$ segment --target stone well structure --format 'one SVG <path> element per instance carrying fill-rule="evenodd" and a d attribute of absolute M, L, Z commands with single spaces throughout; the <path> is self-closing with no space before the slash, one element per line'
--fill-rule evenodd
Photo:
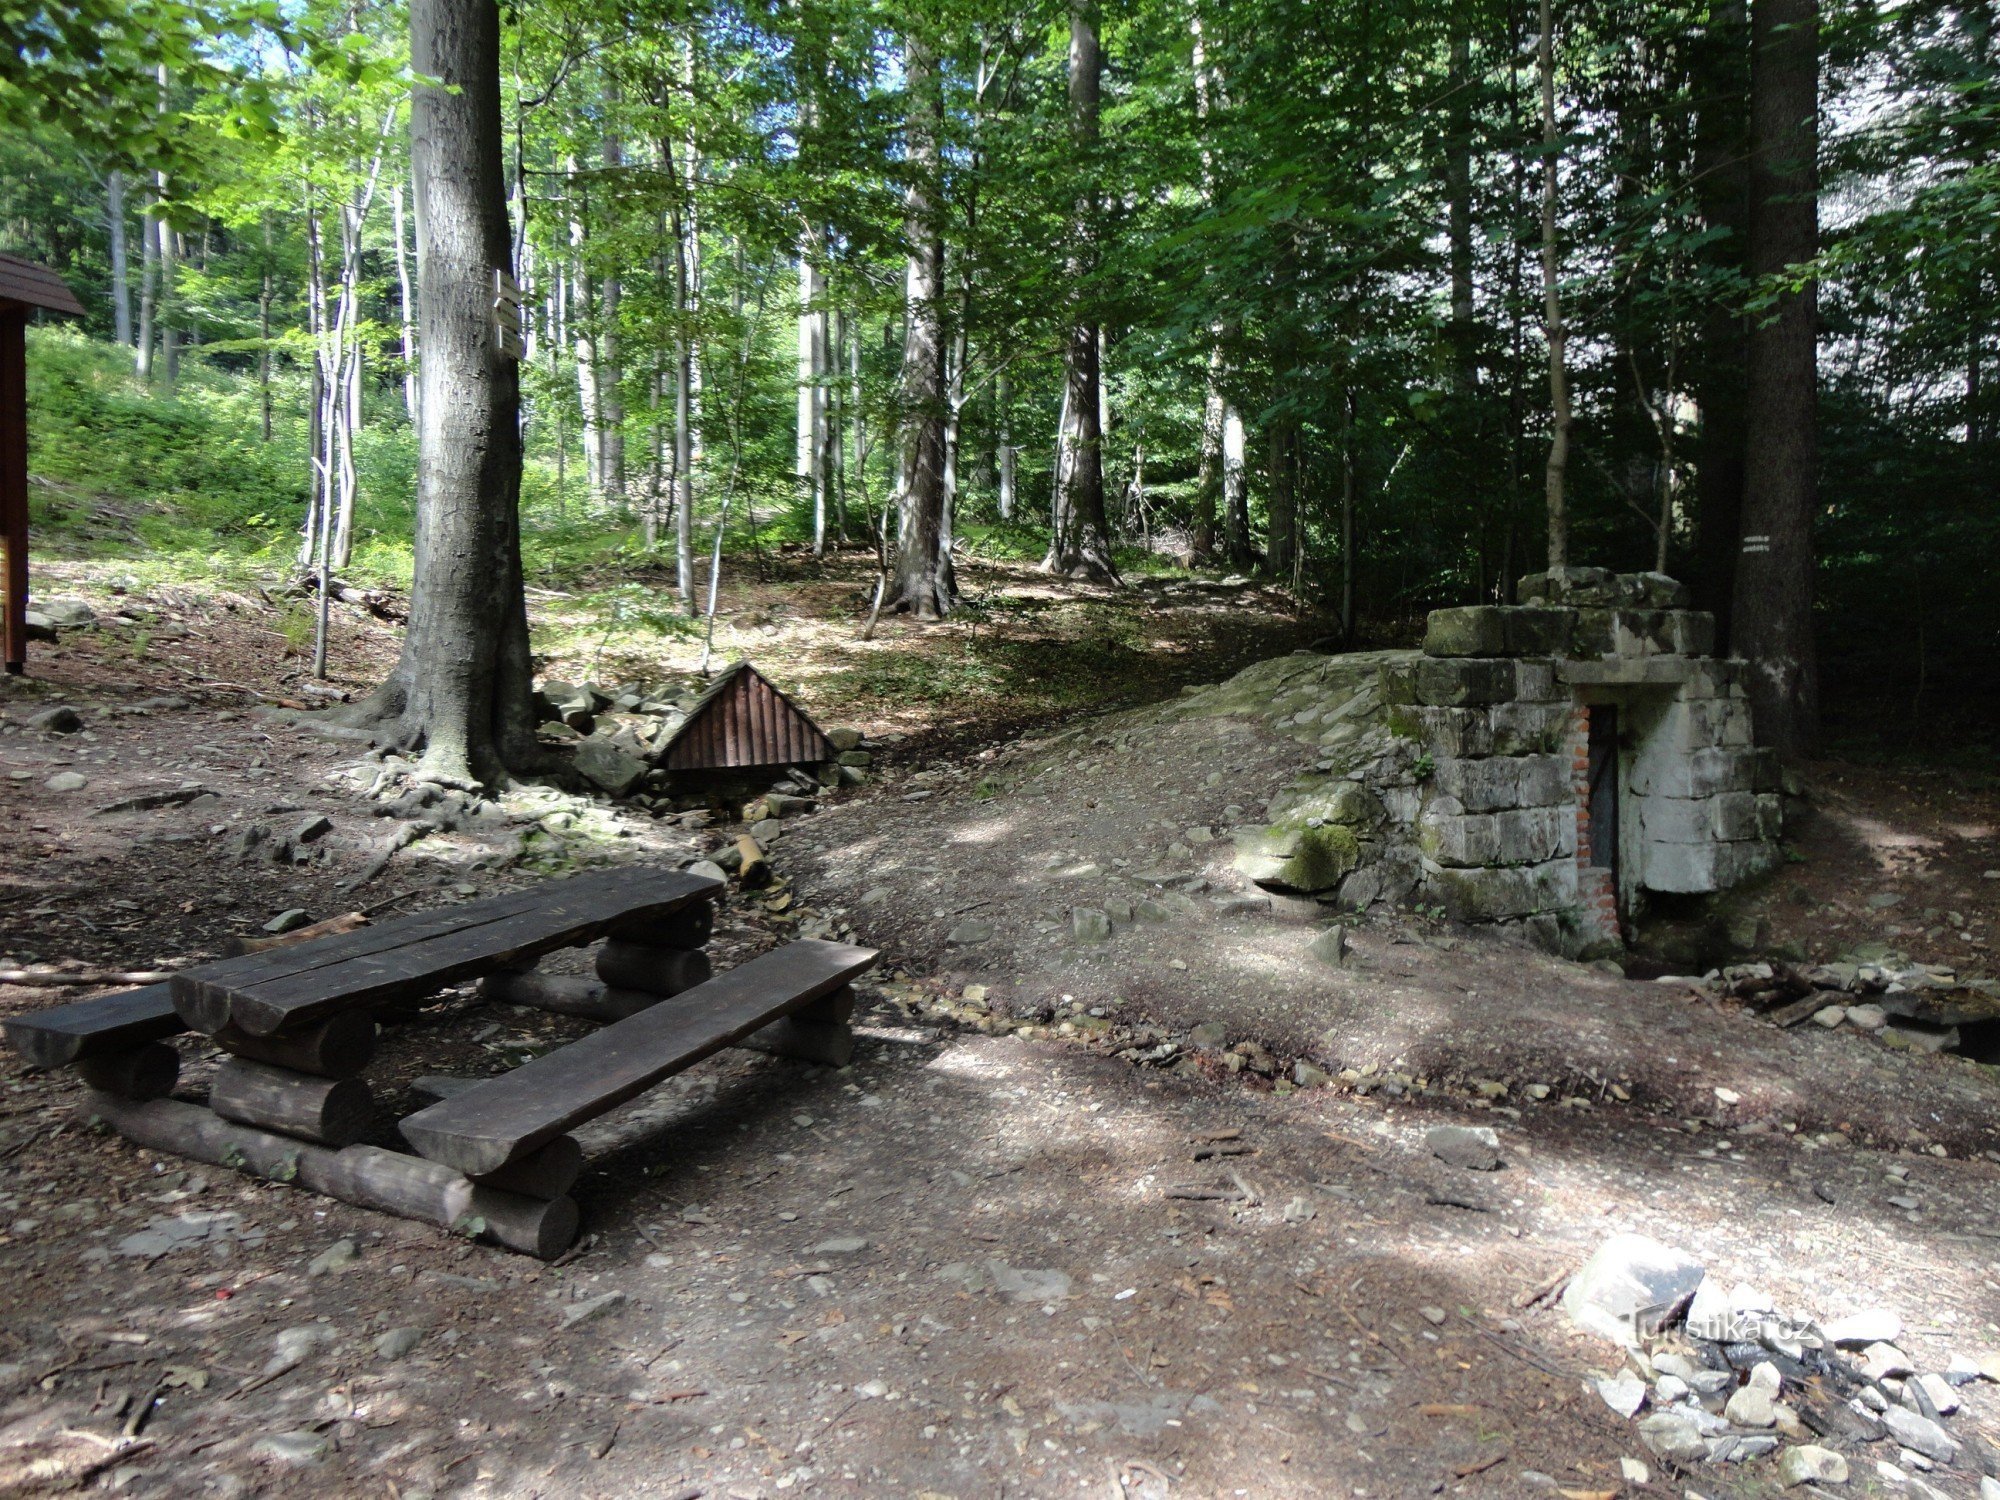
<path fill-rule="evenodd" d="M 1741 663 L 1713 658 L 1714 618 L 1687 608 L 1684 588 L 1666 576 L 1577 569 L 1522 581 L 1522 604 L 1433 611 L 1421 653 L 1384 653 L 1376 693 L 1359 694 L 1354 707 L 1379 711 L 1385 732 L 1365 733 L 1271 802 L 1264 827 L 1237 830 L 1237 868 L 1261 884 L 1359 908 L 1381 899 L 1437 907 L 1456 920 L 1517 926 L 1541 946 L 1574 955 L 1613 950 L 1622 944 L 1621 926 L 1655 896 L 1716 893 L 1765 872 L 1779 862 L 1780 809 L 1776 758 L 1753 745 Z"/>

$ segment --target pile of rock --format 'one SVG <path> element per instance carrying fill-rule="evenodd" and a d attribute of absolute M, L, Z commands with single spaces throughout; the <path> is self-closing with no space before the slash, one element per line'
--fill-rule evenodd
<path fill-rule="evenodd" d="M 1811 1022 L 1825 1029 L 1848 1028 L 1873 1035 L 1886 1045 L 1914 1051 L 1963 1051 L 1985 1062 L 2000 1044 L 2000 980 L 1962 975 L 1950 966 L 1913 962 L 1900 954 L 1877 948 L 1835 962 L 1805 967 L 1763 962 L 1735 965 L 1699 976 L 1684 976 L 1663 981 L 1701 986 L 1741 1000 L 1781 1027 Z"/>
<path fill-rule="evenodd" d="M 1959 1411 L 1973 1383 L 2000 1381 L 2000 1355 L 1955 1356 L 1944 1370 L 1925 1372 L 1896 1345 L 1904 1327 L 1896 1314 L 1879 1308 L 1825 1321 L 1780 1308 L 1756 1288 L 1715 1278 L 1693 1257 L 1640 1235 L 1614 1236 L 1572 1277 L 1561 1302 L 1577 1325 L 1625 1347 L 1624 1367 L 1594 1382 L 1595 1393 L 1620 1416 L 1636 1420 L 1638 1437 L 1658 1459 L 1680 1466 L 1775 1457 L 1780 1484 L 1843 1483 L 1866 1459 L 1878 1481 L 1925 1500 L 1943 1493 L 1918 1476 L 1942 1468 L 1983 1476 L 1981 1496 L 2000 1495 L 2000 1457 L 1974 1434 L 1951 1432 L 1944 1420 Z"/>

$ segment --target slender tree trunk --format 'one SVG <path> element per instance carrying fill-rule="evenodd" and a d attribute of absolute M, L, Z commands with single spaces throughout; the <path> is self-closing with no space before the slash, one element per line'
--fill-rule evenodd
<path fill-rule="evenodd" d="M 395 261 L 400 297 L 401 353 L 404 370 L 403 380 L 406 410 L 413 428 L 420 426 L 420 382 L 418 377 L 414 303 L 407 251 L 403 184 L 399 180 L 392 186 L 392 219 L 395 242 Z"/>
<path fill-rule="evenodd" d="M 1012 521 L 1017 503 L 1017 450 L 1012 440 L 1011 421 L 1011 383 L 1004 371 L 995 380 L 995 395 L 998 511 L 1002 521 Z"/>
<path fill-rule="evenodd" d="M 1543 160 L 1542 209 L 1542 269 L 1545 337 L 1547 341 L 1552 419 L 1552 434 L 1545 485 L 1548 533 L 1548 568 L 1553 579 L 1567 570 L 1568 558 L 1565 482 L 1572 418 L 1565 360 L 1565 331 L 1559 287 L 1559 260 L 1557 247 L 1559 147 L 1556 112 L 1552 0 L 1540 0 L 1540 34 L 1538 42 L 1538 70 L 1541 100 Z"/>
<path fill-rule="evenodd" d="M 828 516 L 827 477 L 824 460 L 827 423 L 825 278 L 820 260 L 823 255 L 823 233 L 810 225 L 802 232 L 799 244 L 797 346 L 797 419 L 795 472 L 802 496 L 811 502 L 813 525 L 813 555 L 824 554 Z"/>
<path fill-rule="evenodd" d="M 928 38 L 913 30 L 904 39 L 904 68 L 909 105 L 905 131 L 909 181 L 905 196 L 907 254 L 899 478 L 896 497 L 897 547 L 886 603 L 925 622 L 945 616 L 955 604 L 956 590 L 944 527 L 945 348 L 942 312 L 944 249 L 939 215 L 940 140 L 943 109 L 937 61 Z"/>
<path fill-rule="evenodd" d="M 1341 507 L 1340 511 L 1341 569 L 1340 614 L 1343 645 L 1351 650 L 1354 642 L 1355 622 L 1356 541 L 1355 514 L 1357 499 L 1357 461 L 1355 449 L 1355 419 L 1357 400 L 1354 388 L 1350 385 L 1344 390 L 1341 406 Z"/>
<path fill-rule="evenodd" d="M 1239 568 L 1250 566 L 1256 557 L 1250 539 L 1247 474 L 1247 436 L 1240 413 L 1233 404 L 1225 400 L 1222 409 L 1220 455 L 1223 552 L 1228 563 Z"/>
<path fill-rule="evenodd" d="M 268 444 L 273 437 L 273 408 L 272 385 L 273 361 L 271 314 L 274 293 L 272 224 L 267 214 L 263 224 L 263 261 L 258 302 L 259 328 L 258 380 L 261 440 Z"/>
<path fill-rule="evenodd" d="M 671 137 L 663 136 L 660 143 L 662 157 L 674 189 L 670 217 L 672 230 L 675 393 L 673 462 L 676 589 L 690 618 L 698 612 L 694 565 L 693 305 L 691 284 L 689 207 L 693 196 L 692 162 L 685 163 L 686 179 L 675 167 Z"/>
<path fill-rule="evenodd" d="M 602 278 L 599 291 L 598 380 L 600 431 L 600 490 L 611 503 L 622 506 L 627 498 L 625 451 L 625 413 L 619 318 L 623 292 L 622 278 L 615 269 Z M 624 165 L 622 139 L 613 127 L 606 128 L 601 154 L 607 177 L 614 180 Z M 607 84 L 605 103 L 607 114 L 614 114 L 621 99 L 614 81 Z"/>
<path fill-rule="evenodd" d="M 1223 449 L 1229 414 L 1223 391 L 1227 370 L 1224 348 L 1227 325 L 1219 318 L 1211 325 L 1190 561 L 1197 564 L 1212 561 L 1218 554 L 1218 513 L 1227 531 L 1227 504 Z M 1203 21 L 1198 11 L 1191 16 L 1192 70 L 1200 148 L 1203 199 L 1212 207 L 1216 197 L 1216 160 L 1209 136 L 1211 116 L 1220 100 L 1221 88 L 1209 61 Z M 1247 548 L 1247 521 L 1240 545 Z M 1230 561 L 1240 561 L 1233 552 Z"/>
<path fill-rule="evenodd" d="M 1702 318 L 1692 386 L 1700 423 L 1695 446 L 1695 558 L 1691 583 L 1695 604 L 1717 616 L 1718 652 L 1729 651 L 1737 553 L 1740 542 L 1745 460 L 1747 325 L 1737 295 L 1711 297 Z M 1693 93 L 1698 101 L 1694 129 L 1695 182 L 1703 224 L 1716 238 L 1699 252 L 1716 271 L 1740 276 L 1746 268 L 1748 201 L 1749 26 L 1744 0 L 1715 0 L 1695 45 L 1692 62 Z"/>
<path fill-rule="evenodd" d="M 1074 208 L 1065 274 L 1074 302 L 1065 348 L 1066 403 L 1059 437 L 1054 524 L 1044 570 L 1100 581 L 1116 581 L 1105 513 L 1104 442 L 1099 329 L 1085 309 L 1086 284 L 1095 268 L 1097 203 L 1093 191 L 1080 192 Z M 1068 75 L 1070 143 L 1074 156 L 1091 172 L 1099 138 L 1102 54 L 1097 31 L 1099 17 L 1093 0 L 1071 0 Z"/>
<path fill-rule="evenodd" d="M 141 257 L 140 292 L 135 351 L 135 369 L 138 377 L 150 384 L 154 375 L 157 331 L 158 286 L 157 235 L 150 217 L 141 216 Z"/>
<path fill-rule="evenodd" d="M 1466 18 L 1455 8 L 1449 50 L 1451 101 L 1444 163 L 1450 284 L 1450 338 L 1454 359 L 1454 377 L 1462 399 L 1470 402 L 1477 383 L 1477 350 L 1475 334 L 1472 162 L 1473 132 L 1473 89 Z"/>
<path fill-rule="evenodd" d="M 390 739 L 423 750 L 419 773 L 449 783 L 494 782 L 536 759 L 518 517 L 521 458 L 517 364 L 500 349 L 492 311 L 498 273 L 512 270 L 500 94 L 500 17 L 496 0 L 410 0 L 411 67 L 421 80 L 413 89 L 410 137 L 418 223 L 418 310 L 423 382 L 413 589 L 401 657 L 389 680 L 353 716 L 390 727 Z"/>
<path fill-rule="evenodd" d="M 1269 446 L 1268 539 L 1266 566 L 1271 575 L 1282 582 L 1293 574 L 1296 560 L 1297 528 L 1297 433 L 1295 421 L 1282 415 L 1270 424 L 1268 435 Z"/>
<path fill-rule="evenodd" d="M 173 324 L 178 312 L 176 273 L 178 259 L 176 236 L 163 216 L 154 226 L 157 237 L 158 290 L 154 315 L 159 345 L 159 371 L 167 390 L 172 393 L 177 384 L 180 356 L 180 334 Z M 163 172 L 157 175 L 157 190 L 164 201 L 168 179 Z"/>
<path fill-rule="evenodd" d="M 1814 568 L 1811 529 L 1817 498 L 1816 282 L 1780 291 L 1774 311 L 1751 331 L 1747 375 L 1747 449 L 1741 547 L 1735 586 L 1733 646 L 1750 664 L 1747 683 L 1758 738 L 1789 758 L 1810 753 L 1818 733 L 1818 682 L 1811 616 Z M 1752 140 L 1749 257 L 1753 278 L 1775 277 L 1811 260 L 1817 253 L 1818 0 L 1753 0 Z"/>
<path fill-rule="evenodd" d="M 133 342 L 133 315 L 128 262 L 125 183 L 123 172 L 114 168 L 108 175 L 106 187 L 107 204 L 106 209 L 112 289 L 115 341 L 128 348 Z"/>

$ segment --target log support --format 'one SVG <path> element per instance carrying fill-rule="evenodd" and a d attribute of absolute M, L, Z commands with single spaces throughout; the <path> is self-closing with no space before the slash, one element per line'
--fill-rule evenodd
<path fill-rule="evenodd" d="M 168 1042 L 153 1041 L 137 1048 L 82 1058 L 77 1064 L 78 1072 L 91 1088 L 127 1099 L 140 1101 L 166 1098 L 178 1080 L 181 1061 L 178 1049 Z"/>
<path fill-rule="evenodd" d="M 596 972 L 606 985 L 619 989 L 637 990 L 663 997 L 673 996 L 707 981 L 713 972 L 707 955 L 698 949 L 652 947 L 615 938 L 607 941 L 598 951 L 595 961 Z"/>
<path fill-rule="evenodd" d="M 605 1022 L 618 1021 L 661 1001 L 661 994 L 641 990 L 616 988 L 588 976 L 546 974 L 539 971 L 509 972 L 491 975 L 480 982 L 479 991 L 483 999 Z"/>
<path fill-rule="evenodd" d="M 171 1100 L 135 1101 L 95 1092 L 85 1108 L 132 1143 L 308 1189 L 360 1207 L 433 1224 L 546 1260 L 558 1256 L 573 1241 L 580 1219 L 575 1201 L 565 1195 L 543 1200 L 475 1183 L 448 1167 L 406 1154 L 358 1144 L 335 1150 L 227 1121 L 202 1107 Z"/>
<path fill-rule="evenodd" d="M 224 1119 L 331 1146 L 345 1147 L 360 1139 L 370 1124 L 374 1103 L 368 1086 L 359 1079 L 328 1079 L 234 1057 L 217 1069 L 209 1100 L 213 1112 Z"/>
<path fill-rule="evenodd" d="M 239 1058 L 326 1078 L 343 1079 L 359 1075 L 374 1055 L 377 1031 L 374 1017 L 364 1010 L 344 1012 L 299 1032 L 270 1036 L 255 1036 L 234 1025 L 226 1025 L 210 1038 L 215 1044 Z"/>

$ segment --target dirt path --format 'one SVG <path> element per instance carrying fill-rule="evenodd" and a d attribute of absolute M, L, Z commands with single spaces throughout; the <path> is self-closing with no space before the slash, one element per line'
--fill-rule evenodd
<path fill-rule="evenodd" d="M 1083 956 L 1039 926 L 1071 902 L 1042 859 L 1129 858 L 1104 788 L 1133 786 L 1129 751 L 1071 746 L 1059 794 L 1020 810 L 980 783 L 1005 777 L 1005 756 L 891 764 L 883 784 L 787 829 L 776 856 L 796 878 L 788 910 L 739 896 L 716 939 L 726 964 L 835 909 L 890 952 L 853 1067 L 831 1072 L 730 1052 L 592 1127 L 579 1253 L 547 1268 L 422 1227 L 136 1150 L 75 1121 L 76 1084 L 8 1065 L 0 1105 L 0 1493 L 45 1493 L 72 1475 L 134 1495 L 1216 1495 L 1521 1496 L 1545 1489 L 1680 1496 L 1682 1482 L 1620 1480 L 1638 1438 L 1579 1382 L 1616 1361 L 1547 1305 L 1518 1305 L 1618 1229 L 1646 1232 L 1779 1299 L 1826 1315 L 1885 1305 L 1912 1327 L 1904 1346 L 1927 1368 L 2000 1348 L 2000 1182 L 1990 1077 L 1961 1062 L 1899 1057 L 1851 1035 L 1792 1036 L 1669 991 L 1400 921 L 1355 930 L 1353 957 L 1302 1000 L 1294 964 L 1307 915 L 1213 905 L 1141 942 Z M 0 735 L 10 956 L 122 965 L 191 957 L 293 905 L 317 915 L 410 891 L 410 907 L 537 877 L 512 851 L 524 829 L 560 813 L 564 859 L 681 859 L 721 835 L 600 807 L 507 808 L 411 850 L 362 892 L 341 889 L 387 835 L 361 795 L 353 747 L 326 743 L 214 693 L 124 714 L 167 684 L 92 641 L 66 646 L 57 683 L 95 736 Z M 386 1035 L 377 1069 L 385 1141 L 422 1072 L 490 1073 L 569 1034 L 563 1022 L 458 996 Z M 1282 769 L 1192 734 L 1144 763 L 1183 832 L 1228 802 L 1208 775 Z M 1368 1090 L 1274 1088 L 1257 1054 L 1331 1031 Z M 1506 1166 L 1492 1175 L 1450 1168 L 1425 1149 L 1425 1131 L 1450 1119 L 1496 1126 Z M 295 863 L 230 852 L 245 822 L 285 835 L 320 814 L 333 823 Z M 1190 1038 L 1148 1067 L 1116 1054 L 1222 1016 L 1240 1071 Z M 1975 1386 L 1953 1429 L 2000 1443 L 2000 1395 Z M 191 779 L 215 798 L 99 815 L 95 807 Z M 1706 1496 L 1764 1493 L 1769 1473 L 1708 1468 L 1688 1481 Z M 196 635 L 212 677 L 232 627 L 222 619 Z M 994 932 L 971 957 L 948 933 L 970 919 Z M 197 1095 L 213 1060 L 189 1046 L 186 1084 Z M 1930 1479 L 1954 1498 L 1977 1490 L 1960 1471 Z M 87 778 L 79 795 L 44 789 L 62 769 Z"/>

